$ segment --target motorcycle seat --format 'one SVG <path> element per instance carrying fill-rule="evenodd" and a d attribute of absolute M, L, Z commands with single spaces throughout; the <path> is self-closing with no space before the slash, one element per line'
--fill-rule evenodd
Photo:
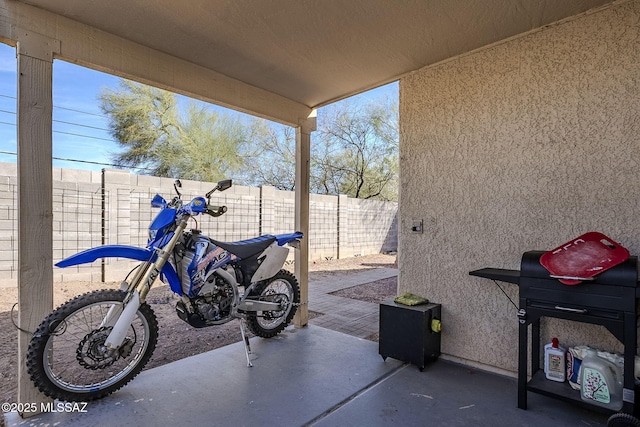
<path fill-rule="evenodd" d="M 245 259 L 262 252 L 276 240 L 276 237 L 272 235 L 264 235 L 255 238 L 233 242 L 222 242 L 211 239 L 214 244 L 243 259 Z"/>

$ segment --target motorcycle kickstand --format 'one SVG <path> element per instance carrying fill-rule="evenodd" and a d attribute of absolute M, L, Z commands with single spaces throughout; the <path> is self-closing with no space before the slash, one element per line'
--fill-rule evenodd
<path fill-rule="evenodd" d="M 244 323 L 244 319 L 240 319 L 240 328 L 243 341 L 244 342 L 245 352 L 247 360 L 247 366 L 249 367 L 253 367 L 252 362 L 251 364 L 249 353 L 250 355 L 251 351 L 249 340 L 245 332 Z"/>

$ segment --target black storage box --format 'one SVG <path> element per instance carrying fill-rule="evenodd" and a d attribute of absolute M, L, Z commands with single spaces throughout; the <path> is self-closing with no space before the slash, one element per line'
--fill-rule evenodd
<path fill-rule="evenodd" d="M 384 359 L 388 357 L 414 364 L 422 371 L 428 362 L 436 360 L 440 354 L 441 334 L 432 329 L 432 320 L 441 321 L 441 305 L 430 303 L 413 306 L 409 306 L 396 303 L 391 299 L 380 303 L 379 353 Z"/>

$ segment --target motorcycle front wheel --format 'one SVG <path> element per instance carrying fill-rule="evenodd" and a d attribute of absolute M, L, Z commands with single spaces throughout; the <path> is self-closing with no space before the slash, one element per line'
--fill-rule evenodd
<path fill-rule="evenodd" d="M 270 338 L 281 332 L 290 322 L 295 314 L 300 301 L 300 292 L 298 282 L 294 275 L 285 270 L 280 270 L 275 276 L 257 285 L 252 295 L 257 295 L 259 300 L 263 300 L 267 301 L 280 303 L 283 309 L 276 311 L 262 311 L 247 316 L 247 324 L 249 328 L 254 335 L 265 338 Z"/>
<path fill-rule="evenodd" d="M 27 368 L 33 382 L 46 396 L 65 401 L 88 401 L 101 398 L 119 389 L 136 376 L 144 367 L 150 358 L 157 344 L 158 325 L 155 315 L 147 303 L 141 304 L 121 346 L 116 350 L 110 351 L 103 345 L 112 328 L 100 325 L 112 306 L 121 307 L 126 293 L 118 290 L 100 290 L 79 296 L 65 303 L 50 314 L 40 325 L 30 341 L 27 356 Z"/>

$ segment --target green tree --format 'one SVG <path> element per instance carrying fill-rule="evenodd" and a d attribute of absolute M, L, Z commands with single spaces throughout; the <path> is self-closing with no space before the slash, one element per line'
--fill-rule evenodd
<path fill-rule="evenodd" d="M 345 194 L 351 197 L 384 200 L 397 200 L 398 188 L 398 106 L 388 97 L 363 103 L 345 101 L 319 110 L 317 131 L 312 134 L 310 176 L 311 192 L 321 194 Z M 270 185 L 283 190 L 293 190 L 295 186 L 295 133 L 293 128 L 264 123 L 261 129 L 254 133 L 254 142 L 244 154 L 243 182 L 249 185 Z"/>
<path fill-rule="evenodd" d="M 113 160 L 119 167 L 144 168 L 151 175 L 207 181 L 216 181 L 228 176 L 242 165 L 243 161 L 238 155 L 241 146 L 251 138 L 252 126 L 247 126 L 241 119 L 219 113 L 202 104 L 191 102 L 182 115 L 175 94 L 162 90 L 122 79 L 116 90 L 106 89 L 101 92 L 99 97 L 102 111 L 109 116 L 111 133 L 124 151 L 113 155 Z"/>
<path fill-rule="evenodd" d="M 116 90 L 106 89 L 100 93 L 101 108 L 110 118 L 111 133 L 123 149 L 112 157 L 117 166 L 128 168 L 144 168 L 152 175 L 214 182 L 223 178 L 233 178 L 236 183 L 255 186 L 270 185 L 283 190 L 293 190 L 295 186 L 295 133 L 293 128 L 272 123 L 259 119 L 247 119 L 220 113 L 201 103 L 192 102 L 185 108 L 179 108 L 176 96 L 169 92 L 122 79 Z M 312 134 L 311 192 L 323 194 L 344 194 L 357 198 L 368 198 L 384 200 L 397 200 L 398 180 L 398 117 L 396 104 L 389 99 L 378 99 L 365 103 L 345 101 L 319 110 L 318 130 Z"/>
<path fill-rule="evenodd" d="M 269 123 L 265 120 L 260 120 L 253 128 L 253 140 L 245 146 L 241 152 L 244 164 L 237 176 L 239 182 L 253 186 L 269 185 L 281 190 L 293 191 L 295 187 L 295 130 L 291 127 Z"/>
<path fill-rule="evenodd" d="M 319 112 L 319 129 L 313 137 L 313 146 L 312 187 L 316 192 L 328 194 L 345 194 L 355 198 L 389 200 L 397 200 L 398 180 L 398 119 L 397 106 L 388 99 L 379 99 L 365 103 L 342 102 L 333 106 L 326 107 Z"/>

